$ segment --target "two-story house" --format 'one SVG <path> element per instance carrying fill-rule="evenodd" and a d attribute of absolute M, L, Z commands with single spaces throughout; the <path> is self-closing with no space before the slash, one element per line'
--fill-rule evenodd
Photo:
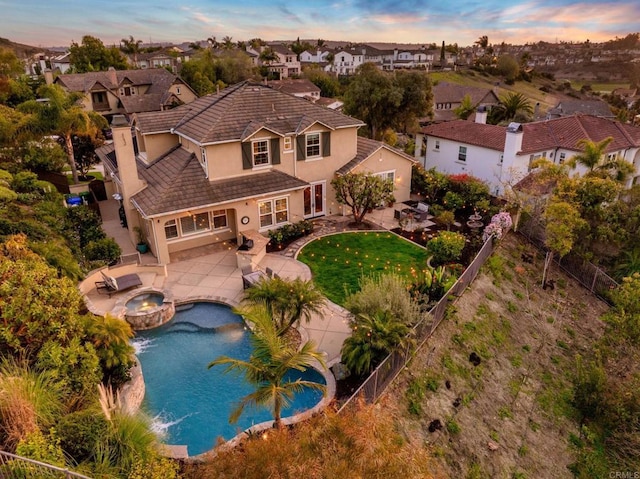
<path fill-rule="evenodd" d="M 627 183 L 627 187 L 640 182 L 640 128 L 603 118 L 587 115 L 581 115 L 522 124 L 513 123 L 506 127 L 485 124 L 486 112 L 478 112 L 476 116 L 476 122 L 459 120 L 434 124 L 424 127 L 417 136 L 415 157 L 427 168 L 435 167 L 439 171 L 451 174 L 467 173 L 487 182 L 493 194 L 499 195 L 503 192 L 505 185 L 514 183 L 526 176 L 535 160 L 545 158 L 557 164 L 565 163 L 583 150 L 577 143 L 584 139 L 598 142 L 609 137 L 613 138 L 605 154 L 610 158 L 620 157 L 635 166 L 635 172 Z M 587 171 L 583 166 L 577 165 L 573 173 L 582 175 Z"/>
<path fill-rule="evenodd" d="M 159 264 L 169 264 L 173 253 L 227 240 L 241 240 L 243 235 L 254 236 L 283 225 L 321 216 L 343 213 L 330 183 L 334 177 L 351 172 L 369 172 L 394 181 L 396 201 L 409 200 L 413 158 L 380 142 L 359 137 L 357 133 L 363 122 L 264 85 L 244 82 L 171 110 L 133 115 L 132 125 L 117 116 L 112 124 L 113 144 L 101 147 L 97 152 L 105 167 L 106 178 L 112 178 L 110 194 L 119 193 L 129 227 L 140 226 Z"/>
<path fill-rule="evenodd" d="M 434 115 L 432 121 L 448 121 L 456 119 L 455 110 L 461 105 L 464 98 L 468 95 L 474 108 L 482 106 L 489 109 L 499 103 L 499 99 L 493 90 L 484 88 L 467 86 L 445 82 L 440 82 L 432 87 Z"/>
<path fill-rule="evenodd" d="M 72 92 L 78 92 L 84 95 L 82 102 L 86 110 L 98 112 L 109 119 L 114 115 L 119 114 L 130 115 L 134 113 L 163 110 L 194 101 L 198 96 L 182 79 L 163 68 L 155 68 L 143 70 L 119 70 L 111 69 L 105 72 L 93 72 L 78 74 L 71 74 L 59 75 L 54 81 L 51 72 L 46 72 L 45 77 L 48 83 L 52 82 L 61 86 L 66 90 Z"/>

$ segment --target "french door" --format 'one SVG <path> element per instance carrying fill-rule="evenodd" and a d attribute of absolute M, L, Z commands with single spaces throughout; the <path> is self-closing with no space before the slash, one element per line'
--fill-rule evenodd
<path fill-rule="evenodd" d="M 311 218 L 325 215 L 325 188 L 326 182 L 313 183 L 304 189 L 304 218 Z"/>

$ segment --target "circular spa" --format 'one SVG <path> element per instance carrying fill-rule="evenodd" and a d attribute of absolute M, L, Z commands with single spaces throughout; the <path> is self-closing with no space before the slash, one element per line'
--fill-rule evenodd
<path fill-rule="evenodd" d="M 134 330 L 139 330 L 153 328 L 165 323 L 173 317 L 175 313 L 175 308 L 174 303 L 166 298 L 163 292 L 152 290 L 141 292 L 136 294 L 125 302 L 125 318 Z"/>
<path fill-rule="evenodd" d="M 158 328 L 137 332 L 134 343 L 145 381 L 144 407 L 154 418 L 155 429 L 163 436 L 164 443 L 175 445 L 186 445 L 190 457 L 213 449 L 219 436 L 227 441 L 254 425 L 273 419 L 268 409 L 247 407 L 236 424 L 229 424 L 229 416 L 239 401 L 254 391 L 255 387 L 245 381 L 244 376 L 224 373 L 224 367 L 206 368 L 210 362 L 223 355 L 248 361 L 252 351 L 251 334 L 241 317 L 233 313 L 229 306 L 217 303 L 199 302 L 177 306 L 174 318 Z M 321 401 L 323 394 L 319 391 L 305 388 L 282 413 L 283 418 L 311 409 Z M 324 376 L 314 368 L 303 372 L 291 371 L 291 377 L 326 384 Z"/>

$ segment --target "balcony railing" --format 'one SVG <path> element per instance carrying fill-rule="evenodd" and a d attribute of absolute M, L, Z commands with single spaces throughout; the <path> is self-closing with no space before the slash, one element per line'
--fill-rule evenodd
<path fill-rule="evenodd" d="M 0 478 L 5 479 L 91 479 L 89 477 L 69 471 L 69 470 L 19 456 L 6 452 L 0 450 Z"/>

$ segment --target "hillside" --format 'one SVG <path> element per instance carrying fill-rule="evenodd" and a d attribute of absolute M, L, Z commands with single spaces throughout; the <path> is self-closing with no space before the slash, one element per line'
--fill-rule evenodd
<path fill-rule="evenodd" d="M 471 70 L 461 70 L 457 72 L 449 71 L 434 71 L 429 74 L 431 80 L 434 84 L 438 82 L 446 82 L 489 89 L 493 89 L 499 97 L 509 92 L 519 92 L 524 94 L 533 104 L 539 103 L 540 113 L 543 114 L 550 108 L 555 107 L 560 100 L 576 99 L 557 90 L 559 82 L 540 77 L 533 78 L 531 82 L 521 81 L 517 81 L 512 85 L 507 85 L 498 77 L 485 74 Z M 542 87 L 546 91 L 541 90 Z"/>
<path fill-rule="evenodd" d="M 11 50 L 15 53 L 18 58 L 26 58 L 40 52 L 46 52 L 47 50 L 43 48 L 31 46 L 23 44 L 13 42 L 5 38 L 0 37 L 0 48 L 3 48 Z"/>
<path fill-rule="evenodd" d="M 396 413 L 404 433 L 413 441 L 421 440 L 430 445 L 449 477 L 474 478 L 496 478 L 573 477 L 568 468 L 576 459 L 569 439 L 580 436 L 571 401 L 572 394 L 571 383 L 577 355 L 586 353 L 602 333 L 604 327 L 598 318 L 609 308 L 555 268 L 551 273 L 556 282 L 555 290 L 543 290 L 539 285 L 544 258 L 516 234 L 510 234 L 489 260 L 476 280 L 456 303 L 449 315 L 384 399 L 385 405 Z M 523 263 L 521 254 L 526 251 L 534 254 L 533 264 Z M 429 426 L 440 420 L 442 428 L 429 433 Z M 471 352 L 479 356 L 479 364 L 475 366 L 470 361 Z"/>

